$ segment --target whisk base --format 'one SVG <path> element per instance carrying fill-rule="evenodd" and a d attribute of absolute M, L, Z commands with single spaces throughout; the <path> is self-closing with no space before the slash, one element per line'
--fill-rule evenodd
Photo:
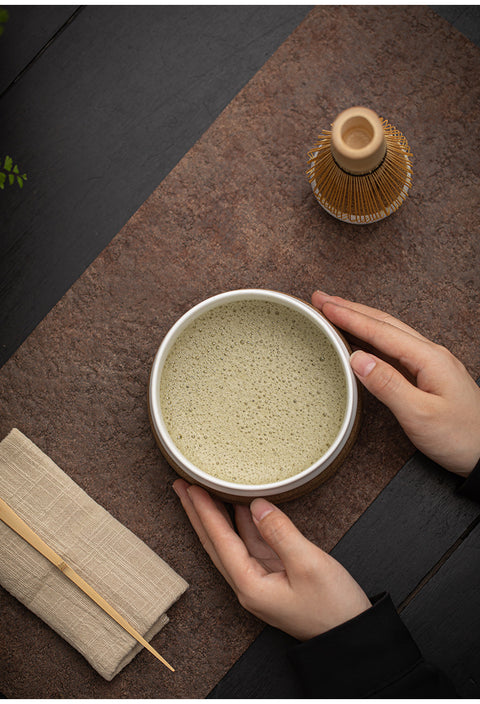
<path fill-rule="evenodd" d="M 339 165 L 332 152 L 332 132 L 324 129 L 315 147 L 309 153 L 309 167 L 307 175 L 316 199 L 325 211 L 338 220 L 356 225 L 366 225 L 379 222 L 395 212 L 407 198 L 412 182 L 411 152 L 406 139 L 397 129 L 382 118 L 381 122 L 386 150 L 381 160 L 373 169 L 361 173 L 348 170 Z"/>
<path fill-rule="evenodd" d="M 357 225 L 366 225 L 375 223 L 383 220 L 397 211 L 402 204 L 406 199 L 408 194 L 409 186 L 405 185 L 403 190 L 394 203 L 387 208 L 376 213 L 362 215 L 349 213 L 340 213 L 328 207 L 320 194 L 316 191 L 315 184 L 312 182 L 312 188 L 315 198 L 321 206 L 329 215 L 342 222 Z"/>

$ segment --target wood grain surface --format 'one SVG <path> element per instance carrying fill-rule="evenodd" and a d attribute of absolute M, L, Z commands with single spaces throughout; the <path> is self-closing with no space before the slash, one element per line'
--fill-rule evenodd
<path fill-rule="evenodd" d="M 0 97 L 16 81 L 20 80 L 22 74 L 48 46 L 75 15 L 78 10 L 75 6 L 32 6 L 26 11 L 14 6 L 3 6 L 9 14 L 0 42 L 0 55 L 2 66 L 0 77 Z"/>
<path fill-rule="evenodd" d="M 61 25 L 75 13 L 75 7 L 9 7 L 10 18 L 0 39 L 1 81 L 9 85 L 23 68 L 29 67 L 4 95 L 0 95 L 0 156 L 10 154 L 27 173 L 28 183 L 22 191 L 12 188 L 3 191 L 0 220 L 0 364 L 4 363 L 201 135 L 309 11 L 306 6 L 163 6 L 89 6 L 81 8 L 67 26 Z M 28 64 L 41 51 L 36 61 Z"/>

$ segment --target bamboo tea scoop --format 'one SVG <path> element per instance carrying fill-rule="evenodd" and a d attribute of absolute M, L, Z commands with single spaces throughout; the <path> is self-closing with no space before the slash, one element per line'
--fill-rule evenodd
<path fill-rule="evenodd" d="M 168 668 L 173 672 L 176 671 L 119 613 L 78 574 L 24 522 L 5 501 L 0 498 L 0 519 L 21 537 L 39 552 L 73 582 L 106 613 L 145 648 L 149 651 Z"/>

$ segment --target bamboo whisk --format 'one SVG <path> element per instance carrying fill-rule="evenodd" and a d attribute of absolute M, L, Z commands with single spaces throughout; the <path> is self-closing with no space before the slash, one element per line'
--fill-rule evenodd
<path fill-rule="evenodd" d="M 316 198 L 325 210 L 338 219 L 355 224 L 367 224 L 381 220 L 397 210 L 404 201 L 412 184 L 411 152 L 406 139 L 397 129 L 368 108 L 354 107 L 344 111 L 336 118 L 331 130 L 323 130 L 316 145 L 308 154 L 309 167 L 307 174 Z"/>

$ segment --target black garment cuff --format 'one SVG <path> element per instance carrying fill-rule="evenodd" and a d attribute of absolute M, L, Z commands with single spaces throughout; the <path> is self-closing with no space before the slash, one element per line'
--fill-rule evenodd
<path fill-rule="evenodd" d="M 385 593 L 372 599 L 372 607 L 349 621 L 327 632 L 294 647 L 289 654 L 307 697 L 338 698 L 361 698 L 373 695 L 400 679 L 422 661 L 421 653 L 399 616 L 389 595 Z"/>
<path fill-rule="evenodd" d="M 475 467 L 467 478 L 460 486 L 458 489 L 459 493 L 463 494 L 476 501 L 480 501 L 480 459 Z"/>

